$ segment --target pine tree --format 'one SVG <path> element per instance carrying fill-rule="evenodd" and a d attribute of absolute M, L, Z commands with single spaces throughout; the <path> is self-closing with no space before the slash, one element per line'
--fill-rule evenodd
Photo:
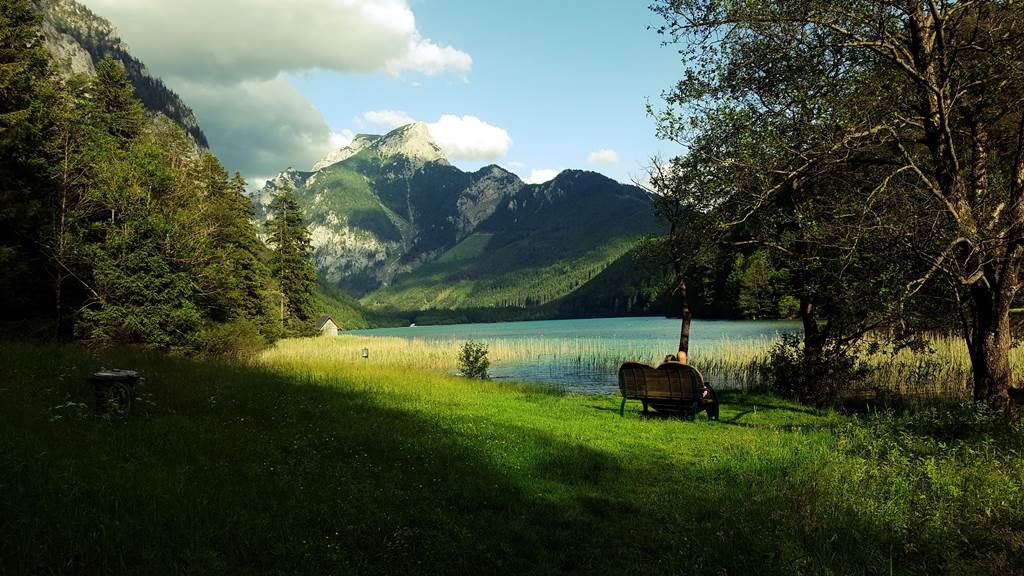
<path fill-rule="evenodd" d="M 39 230 L 45 227 L 44 199 L 41 194 L 47 162 L 41 151 L 49 120 L 48 109 L 53 93 L 51 89 L 47 55 L 38 32 L 39 18 L 29 0 L 0 0 L 0 293 L 4 294 L 5 305 L 0 310 L 0 320 L 33 318 L 45 314 L 49 281 L 45 272 L 44 260 L 36 249 Z"/>
<path fill-rule="evenodd" d="M 141 103 L 136 97 L 135 90 L 122 64 L 109 57 L 100 61 L 96 68 L 96 79 L 95 84 L 96 98 L 103 123 L 111 134 L 125 144 L 139 135 L 147 124 L 147 114 Z"/>
<path fill-rule="evenodd" d="M 275 339 L 281 331 L 279 307 L 279 298 L 272 295 L 270 272 L 261 255 L 266 249 L 258 237 L 251 202 L 245 193 L 246 183 L 238 172 L 229 180 L 226 172 L 216 157 L 206 153 L 199 163 L 200 180 L 205 190 L 205 213 L 211 220 L 209 226 L 214 232 L 210 239 L 209 251 L 211 259 L 202 276 L 208 279 L 205 301 L 210 319 L 215 322 L 228 322 L 238 320 L 252 321 L 267 339 Z"/>
<path fill-rule="evenodd" d="M 291 187 L 286 187 L 274 197 L 270 207 L 272 218 L 267 224 L 269 243 L 274 250 L 270 260 L 272 275 L 279 283 L 283 304 L 283 313 L 286 324 L 292 333 L 301 334 L 311 332 L 317 282 L 317 278 L 312 262 L 313 254 L 308 230 L 305 225 L 303 212 Z"/>

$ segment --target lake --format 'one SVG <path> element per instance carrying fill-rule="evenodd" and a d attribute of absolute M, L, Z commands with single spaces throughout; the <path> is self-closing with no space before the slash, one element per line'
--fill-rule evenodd
<path fill-rule="evenodd" d="M 665 355 L 676 352 L 681 320 L 655 317 L 579 319 L 374 329 L 347 332 L 354 335 L 399 337 L 426 342 L 437 341 L 484 341 L 493 347 L 525 349 L 530 353 L 514 355 L 515 360 L 492 359 L 491 374 L 492 378 L 519 380 L 544 383 L 575 393 L 596 394 L 615 393 L 617 389 L 616 367 L 623 361 L 633 359 L 656 365 Z M 783 333 L 800 332 L 800 323 L 792 321 L 738 321 L 694 320 L 691 327 L 691 361 L 704 372 L 706 378 L 722 387 L 739 387 L 752 357 L 764 351 Z"/>

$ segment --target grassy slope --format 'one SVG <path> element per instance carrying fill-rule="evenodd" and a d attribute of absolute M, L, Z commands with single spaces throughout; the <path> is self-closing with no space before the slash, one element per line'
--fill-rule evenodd
<path fill-rule="evenodd" d="M 529 245 L 535 238 L 521 240 L 483 250 L 482 246 L 493 240 L 492 235 L 483 233 L 470 236 L 436 261 L 426 264 L 409 275 L 399 278 L 394 286 L 376 291 L 361 300 L 364 304 L 400 310 L 451 309 L 516 305 L 530 299 L 533 305 L 543 304 L 570 293 L 598 274 L 633 247 L 635 238 L 615 238 L 595 244 L 593 248 L 565 254 L 557 261 L 532 264 L 521 255 L 555 250 Z M 478 257 L 471 260 L 464 256 L 469 252 L 478 252 Z"/>
<path fill-rule="evenodd" d="M 270 355 L 266 368 L 212 365 L 125 352 L 102 356 L 72 348 L 43 348 L 4 344 L 0 360 L 6 371 L 0 406 L 0 573 L 526 573 L 838 574 L 1016 572 L 1024 568 L 1023 464 L 982 443 L 950 455 L 908 459 L 894 451 L 862 455 L 862 436 L 840 418 L 760 397 L 735 397 L 724 407 L 722 424 L 642 419 L 634 405 L 619 419 L 616 399 L 560 396 L 525 387 L 472 382 L 430 373 L 321 360 L 292 366 Z M 125 421 L 107 421 L 65 403 L 90 401 L 85 375 L 101 365 L 131 366 L 144 371 L 143 404 Z"/>
<path fill-rule="evenodd" d="M 330 315 L 341 324 L 343 330 L 348 330 L 407 325 L 405 320 L 389 316 L 378 311 L 366 310 L 357 300 L 340 289 L 320 284 L 318 288 L 315 306 L 317 315 L 324 314 Z"/>
<path fill-rule="evenodd" d="M 402 237 L 399 225 L 403 221 L 388 210 L 374 194 L 367 178 L 359 169 L 373 165 L 374 159 L 369 152 L 365 151 L 355 157 L 333 166 L 319 174 L 315 183 L 300 190 L 301 200 L 305 206 L 312 206 L 316 197 L 321 198 L 315 213 L 319 218 L 329 211 L 346 218 L 349 225 L 371 233 L 382 241 L 400 241 Z"/>

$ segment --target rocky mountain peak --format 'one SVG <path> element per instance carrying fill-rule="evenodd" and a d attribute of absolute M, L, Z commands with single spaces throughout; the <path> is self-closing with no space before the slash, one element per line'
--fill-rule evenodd
<path fill-rule="evenodd" d="M 448 163 L 443 152 L 433 139 L 426 124 L 422 122 L 416 122 L 398 128 L 387 134 L 374 143 L 373 146 L 383 158 L 402 156 L 416 163 L 439 162 L 444 164 Z"/>
<path fill-rule="evenodd" d="M 347 146 L 329 154 L 314 165 L 313 170 L 318 171 L 348 159 L 366 149 L 374 150 L 383 160 L 394 157 L 403 157 L 417 167 L 433 161 L 447 166 L 448 162 L 443 152 L 433 139 L 426 124 L 422 122 L 416 122 L 398 128 L 384 135 L 357 134 Z"/>
<path fill-rule="evenodd" d="M 368 147 L 381 138 L 379 135 L 361 134 L 357 134 L 347 146 L 332 152 L 316 163 L 313 167 L 313 171 L 317 171 L 347 159 L 355 155 L 359 152 Z"/>

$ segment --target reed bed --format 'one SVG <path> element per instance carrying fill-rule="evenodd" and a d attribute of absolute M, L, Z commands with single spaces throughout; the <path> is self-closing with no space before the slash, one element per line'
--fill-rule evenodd
<path fill-rule="evenodd" d="M 514 373 L 516 379 L 541 381 L 571 391 L 590 393 L 614 392 L 615 375 L 619 365 L 626 361 L 637 361 L 653 365 L 660 363 L 672 345 L 656 340 L 611 340 L 596 338 L 556 339 L 555 338 L 485 338 L 494 372 Z M 936 399 L 957 400 L 969 398 L 971 389 L 970 360 L 964 343 L 955 337 L 932 337 L 926 352 L 901 351 L 895 354 L 875 354 L 862 358 L 870 367 L 867 379 L 850 390 L 850 394 L 870 398 L 899 399 L 903 402 L 927 403 Z M 392 336 L 341 335 L 335 338 L 294 339 L 281 341 L 261 355 L 261 361 L 268 364 L 313 362 L 424 369 L 451 374 L 457 372 L 456 355 L 463 341 L 450 338 L 408 338 Z M 767 388 L 765 376 L 770 348 L 778 341 L 772 338 L 694 342 L 691 362 L 701 370 L 707 380 L 724 389 L 762 391 Z M 1010 356 L 1017 373 L 1024 369 L 1024 349 L 1016 348 Z M 364 348 L 369 356 L 362 358 Z"/>

